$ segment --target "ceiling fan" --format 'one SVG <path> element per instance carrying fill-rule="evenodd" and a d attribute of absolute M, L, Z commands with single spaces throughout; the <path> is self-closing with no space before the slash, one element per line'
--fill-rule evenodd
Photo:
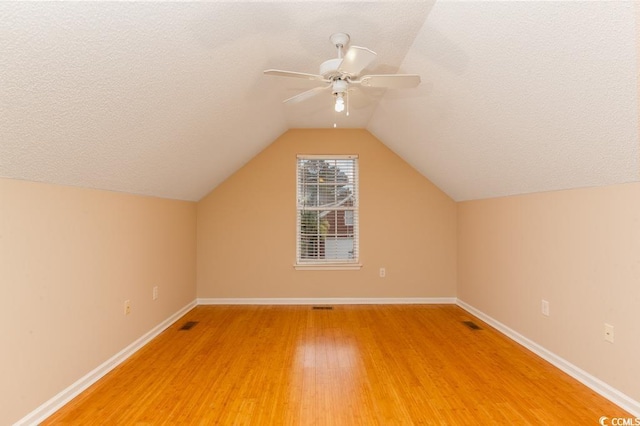
<path fill-rule="evenodd" d="M 413 74 L 398 74 L 360 75 L 363 69 L 372 63 L 377 54 L 369 49 L 351 45 L 346 52 L 344 51 L 350 40 L 350 36 L 345 33 L 336 33 L 330 36 L 330 41 L 337 47 L 338 57 L 324 62 L 320 65 L 319 74 L 313 74 L 273 69 L 264 70 L 264 74 L 268 75 L 297 78 L 315 81 L 323 84 L 321 86 L 311 89 L 284 100 L 285 103 L 295 103 L 309 99 L 323 92 L 331 92 L 335 99 L 335 111 L 339 113 L 345 111 L 345 100 L 347 104 L 347 116 L 348 114 L 348 92 L 355 87 L 389 88 L 393 89 L 417 87 L 420 83 L 420 76 Z"/>

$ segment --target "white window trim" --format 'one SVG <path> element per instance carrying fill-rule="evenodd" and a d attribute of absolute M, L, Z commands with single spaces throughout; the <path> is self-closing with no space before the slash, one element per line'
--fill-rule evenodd
<path fill-rule="evenodd" d="M 326 270 L 359 270 L 364 266 L 360 263 L 330 263 L 322 264 L 318 263 L 312 264 L 303 264 L 297 263 L 292 266 L 297 270 L 313 270 L 317 271 Z"/>
<path fill-rule="evenodd" d="M 295 270 L 312 270 L 316 271 L 325 270 L 359 270 L 364 266 L 360 263 L 359 234 L 359 222 L 356 226 L 356 233 L 358 241 L 357 258 L 352 261 L 347 260 L 329 261 L 316 261 L 299 262 L 300 256 L 298 243 L 300 228 L 299 217 L 297 211 L 298 207 L 297 202 L 297 194 L 296 197 L 296 260 L 293 265 Z M 307 159 L 311 160 L 316 159 L 320 160 L 327 159 L 333 160 L 350 159 L 359 160 L 359 155 L 342 155 L 325 154 L 321 155 L 296 155 L 296 163 L 301 159 Z M 360 194 L 359 183 L 359 164 L 357 164 L 356 189 L 357 199 L 356 197 L 357 208 L 359 211 L 359 198 Z M 298 189 L 298 166 L 296 165 L 296 194 Z"/>

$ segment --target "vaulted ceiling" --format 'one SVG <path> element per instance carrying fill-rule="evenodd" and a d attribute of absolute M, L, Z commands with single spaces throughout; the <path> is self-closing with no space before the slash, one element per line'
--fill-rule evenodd
<path fill-rule="evenodd" d="M 199 200 L 289 128 L 364 127 L 454 199 L 461 200 L 640 181 L 638 128 L 638 14 L 634 2 L 551 1 L 487 2 L 410 1 L 330 2 L 307 1 L 235 2 L 0 2 L 0 176 L 187 200 Z M 309 82 L 262 75 L 269 67 L 317 74 L 320 63 L 337 55 L 328 38 L 334 32 L 349 32 L 353 44 L 376 50 L 378 57 L 366 73 L 420 73 L 423 82 L 417 89 L 369 90 L 364 97 L 354 94 L 350 117 L 335 115 L 328 97 L 317 97 L 291 106 L 281 101 L 314 86 Z"/>

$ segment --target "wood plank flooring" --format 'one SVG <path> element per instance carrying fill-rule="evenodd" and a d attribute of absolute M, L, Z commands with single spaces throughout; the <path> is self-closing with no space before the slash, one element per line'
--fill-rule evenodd
<path fill-rule="evenodd" d="M 370 425 L 456 425 L 531 424 L 596 425 L 600 417 L 632 417 L 624 411 L 455 305 L 337 305 L 331 310 L 314 310 L 309 306 L 199 306 L 47 420 L 43 425 Z M 188 331 L 178 329 L 187 321 L 199 322 Z M 482 330 L 473 330 L 462 322 L 471 320 Z"/>

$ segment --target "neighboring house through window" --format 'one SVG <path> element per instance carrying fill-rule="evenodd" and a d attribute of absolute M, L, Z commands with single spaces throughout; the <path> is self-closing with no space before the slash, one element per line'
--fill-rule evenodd
<path fill-rule="evenodd" d="M 354 218 L 353 211 L 349 210 L 344 212 L 344 225 L 349 226 L 353 226 L 354 222 Z"/>
<path fill-rule="evenodd" d="M 359 268 L 358 213 L 358 156 L 354 155 L 331 156 L 327 155 L 317 156 L 300 155 L 297 159 L 297 255 L 296 268 L 315 267 Z"/>

